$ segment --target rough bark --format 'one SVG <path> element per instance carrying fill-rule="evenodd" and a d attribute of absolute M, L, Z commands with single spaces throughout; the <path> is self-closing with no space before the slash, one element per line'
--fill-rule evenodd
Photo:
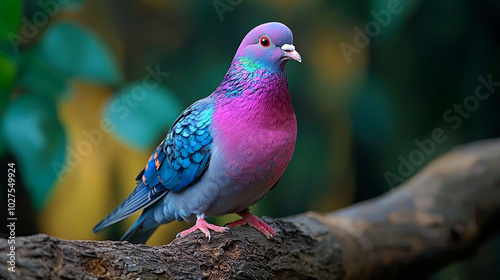
<path fill-rule="evenodd" d="M 126 242 L 61 240 L 43 234 L 16 238 L 16 273 L 9 272 L 4 265 L 0 265 L 0 277 L 8 279 L 137 279 L 369 279 L 418 279 L 453 261 L 473 254 L 480 244 L 500 229 L 500 140 L 487 140 L 457 148 L 432 162 L 417 175 L 396 189 L 382 196 L 330 213 L 307 213 L 293 217 L 278 219 L 264 218 L 281 235 L 274 240 L 268 240 L 261 234 L 247 226 L 234 229 L 232 234 L 213 234 L 210 242 L 200 233 L 196 233 L 163 246 L 134 245 Z M 3 239 L 0 244 L 0 260 L 5 265 L 10 245 Z"/>

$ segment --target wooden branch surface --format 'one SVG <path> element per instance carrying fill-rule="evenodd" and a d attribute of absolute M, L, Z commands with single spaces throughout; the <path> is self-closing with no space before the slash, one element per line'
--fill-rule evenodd
<path fill-rule="evenodd" d="M 168 245 L 152 247 L 113 241 L 85 241 L 61 240 L 43 234 L 16 238 L 16 273 L 7 271 L 7 266 L 0 264 L 0 279 L 235 279 L 420 279 L 448 263 L 473 254 L 480 244 L 500 230 L 500 140 L 495 139 L 470 144 L 453 150 L 431 163 L 418 174 L 393 191 L 379 197 L 330 213 L 307 213 L 292 217 L 279 219 L 264 218 L 281 236 L 273 240 L 269 240 L 252 228 L 245 226 L 233 230 L 232 234 L 213 234 L 210 242 L 200 233 L 192 234 L 185 238 L 175 240 Z M 7 264 L 10 246 L 4 238 L 0 243 L 0 262 Z"/>

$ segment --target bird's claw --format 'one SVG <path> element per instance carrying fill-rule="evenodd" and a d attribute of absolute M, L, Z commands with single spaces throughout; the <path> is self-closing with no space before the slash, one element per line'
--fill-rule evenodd
<path fill-rule="evenodd" d="M 208 223 L 204 218 L 199 218 L 194 226 L 177 234 L 175 238 L 183 237 L 194 231 L 199 230 L 203 232 L 206 238 L 208 238 L 208 242 L 210 242 L 211 238 L 210 230 L 214 230 L 213 231 L 222 233 L 227 232 L 231 232 L 230 228 L 226 227 L 222 227 Z"/>
<path fill-rule="evenodd" d="M 269 225 L 256 216 L 247 211 L 246 212 L 238 213 L 242 218 L 242 219 L 229 223 L 225 226 L 231 227 L 229 228 L 240 226 L 246 224 L 247 224 L 253 227 L 266 236 L 266 238 L 271 239 L 269 240 L 274 240 L 274 237 L 279 235 L 269 226 Z"/>

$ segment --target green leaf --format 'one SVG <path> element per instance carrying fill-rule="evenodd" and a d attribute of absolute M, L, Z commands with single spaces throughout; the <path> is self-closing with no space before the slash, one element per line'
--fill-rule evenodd
<path fill-rule="evenodd" d="M 6 109 L 8 102 L 7 94 L 4 93 L 2 89 L 0 89 L 0 124 L 3 123 L 5 107 Z M 0 134 L 0 158 L 3 158 L 5 154 L 6 150 L 5 137 L 4 138 L 1 132 Z M 1 130 L 1 125 L 0 128 Z"/>
<path fill-rule="evenodd" d="M 18 84 L 20 88 L 24 89 L 48 96 L 53 98 L 67 93 L 66 80 L 51 69 L 39 58 L 31 54 L 23 53 L 21 65 L 21 70 L 19 75 Z"/>
<path fill-rule="evenodd" d="M 121 74 L 118 63 L 109 48 L 94 34 L 89 30 L 77 24 L 64 22 L 52 25 L 45 33 L 42 38 L 37 47 L 37 54 L 42 61 L 50 68 L 58 74 L 68 78 L 79 78 L 108 85 L 118 85 L 122 80 Z"/>
<path fill-rule="evenodd" d="M 3 117 L 6 108 L 9 102 L 10 93 L 16 77 L 16 73 L 18 68 L 17 63 L 17 58 L 12 54 L 13 50 L 9 48 L 7 51 L 3 50 L 2 48 L 5 44 L 0 43 L 0 124 Z M 0 136 L 0 158 L 4 155 L 5 151 L 5 147 L 4 140 Z"/>
<path fill-rule="evenodd" d="M 127 144 L 136 148 L 147 150 L 156 145 L 159 139 L 166 134 L 167 130 L 180 113 L 182 109 L 180 103 L 173 93 L 159 84 L 155 84 L 153 89 L 148 90 L 148 85 L 141 82 L 135 82 L 129 84 L 117 92 L 107 103 L 104 110 L 103 115 L 112 122 L 113 128 L 112 132 Z"/>
<path fill-rule="evenodd" d="M 9 42 L 9 34 L 12 33 L 19 35 L 19 28 L 21 23 L 22 3 L 24 1 L 9 0 L 0 1 L 0 40 Z"/>
<path fill-rule="evenodd" d="M 54 167 L 56 163 L 63 163 L 65 152 L 66 140 L 63 128 L 57 116 L 55 102 L 51 99 L 40 95 L 28 94 L 20 97 L 10 103 L 5 113 L 2 125 L 2 133 L 9 149 L 13 154 L 16 159 L 35 210 L 41 210 L 48 197 L 52 185 L 59 174 L 58 170 Z"/>
<path fill-rule="evenodd" d="M 4 93 L 8 93 L 10 90 L 13 84 L 16 75 L 17 67 L 17 63 L 14 57 L 8 55 L 2 51 L 0 49 L 0 89 L 4 91 Z"/>

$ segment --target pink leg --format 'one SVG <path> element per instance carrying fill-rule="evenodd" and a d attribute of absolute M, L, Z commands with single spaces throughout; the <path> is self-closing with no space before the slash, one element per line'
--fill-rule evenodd
<path fill-rule="evenodd" d="M 267 224 L 259 218 L 248 211 L 244 211 L 236 214 L 241 215 L 242 219 L 229 223 L 228 226 L 230 228 L 243 225 L 248 224 L 256 229 L 266 236 L 269 239 L 271 239 L 275 236 L 277 236 L 277 233 Z"/>
<path fill-rule="evenodd" d="M 209 240 L 209 242 L 211 237 L 209 229 L 210 230 L 211 230 L 222 233 L 230 231 L 230 229 L 226 227 L 222 227 L 211 224 L 207 222 L 206 222 L 204 213 L 201 215 L 197 215 L 197 220 L 195 225 L 189 229 L 183 231 L 179 233 L 178 233 L 176 237 L 183 237 L 194 231 L 198 230 L 202 231 Z"/>

